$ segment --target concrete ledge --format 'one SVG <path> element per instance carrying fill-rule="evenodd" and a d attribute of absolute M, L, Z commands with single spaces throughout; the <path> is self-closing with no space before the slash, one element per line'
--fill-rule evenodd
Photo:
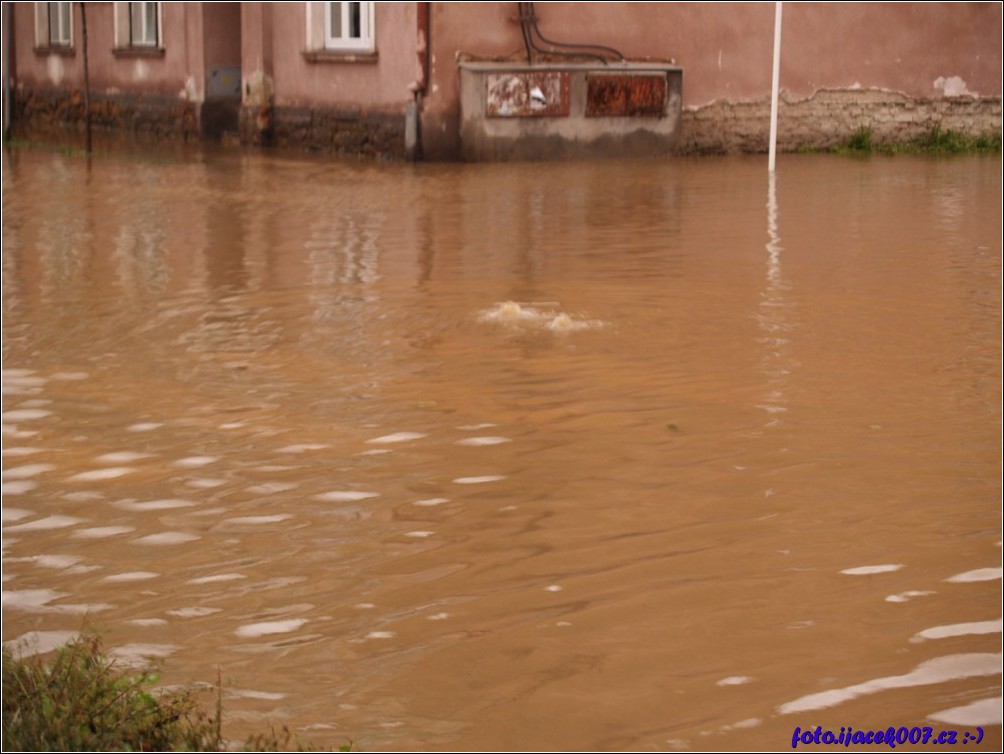
<path fill-rule="evenodd" d="M 533 64 L 463 61 L 460 65 L 460 145 L 462 158 L 469 161 L 489 161 L 555 159 L 596 156 L 666 155 L 673 152 L 679 127 L 682 97 L 682 68 L 662 63 L 553 63 Z"/>

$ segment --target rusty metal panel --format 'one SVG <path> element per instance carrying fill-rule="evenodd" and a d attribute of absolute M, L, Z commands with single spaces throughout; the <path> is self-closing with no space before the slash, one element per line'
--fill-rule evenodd
<path fill-rule="evenodd" d="M 569 115 L 570 105 L 568 72 L 559 71 L 541 71 L 539 72 L 511 72 L 491 74 L 486 77 L 485 112 L 487 117 L 563 117 Z"/>
<path fill-rule="evenodd" d="M 589 74 L 587 84 L 586 116 L 653 116 L 660 117 L 664 115 L 666 96 L 666 77 L 662 75 Z"/>

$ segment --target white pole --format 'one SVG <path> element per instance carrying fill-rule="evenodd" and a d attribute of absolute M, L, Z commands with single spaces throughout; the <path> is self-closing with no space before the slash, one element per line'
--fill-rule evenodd
<path fill-rule="evenodd" d="M 770 172 L 774 172 L 776 159 L 777 120 L 778 108 L 779 82 L 782 2 L 775 2 L 775 18 L 771 104 L 769 147 L 769 163 L 768 168 Z"/>

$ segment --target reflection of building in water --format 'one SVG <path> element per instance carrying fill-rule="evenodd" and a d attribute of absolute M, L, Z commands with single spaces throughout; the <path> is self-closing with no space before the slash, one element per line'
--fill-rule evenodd
<path fill-rule="evenodd" d="M 169 276 L 165 251 L 166 232 L 163 218 L 157 217 L 155 212 L 148 222 L 120 225 L 115 243 L 115 253 L 120 284 L 124 289 L 132 291 L 162 291 L 167 287 Z"/>
<path fill-rule="evenodd" d="M 378 260 L 377 240 L 383 220 L 369 212 L 358 212 L 320 219 L 311 225 L 310 236 L 303 245 L 308 250 L 309 282 L 315 286 L 351 283 L 373 284 L 380 279 Z"/>

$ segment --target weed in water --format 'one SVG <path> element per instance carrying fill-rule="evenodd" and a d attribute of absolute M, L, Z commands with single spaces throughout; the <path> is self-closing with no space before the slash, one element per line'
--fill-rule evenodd
<path fill-rule="evenodd" d="M 19 658 L 10 648 L 3 648 L 2 669 L 2 744 L 5 751 L 228 751 L 228 746 L 222 735 L 222 683 L 217 678 L 215 716 L 210 716 L 200 709 L 192 690 L 158 693 L 150 691 L 159 678 L 153 667 L 136 672 L 119 668 L 103 653 L 99 637 L 87 634 L 56 651 L 48 660 L 38 656 Z M 245 751 L 311 751 L 285 725 L 278 733 L 271 726 L 268 732 L 250 737 L 245 743 Z M 338 750 L 349 751 L 354 747 L 351 742 Z"/>
<path fill-rule="evenodd" d="M 861 152 L 872 152 L 872 136 L 871 129 L 863 126 L 857 129 L 844 143 L 842 147 L 838 147 L 838 151 Z"/>
<path fill-rule="evenodd" d="M 112 662 L 101 653 L 99 639 L 87 636 L 59 649 L 48 663 L 37 657 L 17 659 L 9 648 L 3 649 L 3 750 L 39 751 L 44 750 L 85 751 L 114 750 L 220 750 L 219 726 L 201 714 L 191 693 L 184 692 L 156 697 L 147 690 L 158 678 L 151 668 L 133 675 L 117 672 Z"/>
<path fill-rule="evenodd" d="M 926 133 L 905 142 L 886 142 L 876 143 L 870 128 L 862 125 L 852 135 L 830 150 L 835 153 L 866 154 L 877 153 L 889 155 L 900 154 L 917 154 L 946 155 L 979 153 L 994 154 L 1001 154 L 1001 135 L 997 133 L 973 136 L 949 129 L 944 131 L 940 126 L 936 126 Z"/>

